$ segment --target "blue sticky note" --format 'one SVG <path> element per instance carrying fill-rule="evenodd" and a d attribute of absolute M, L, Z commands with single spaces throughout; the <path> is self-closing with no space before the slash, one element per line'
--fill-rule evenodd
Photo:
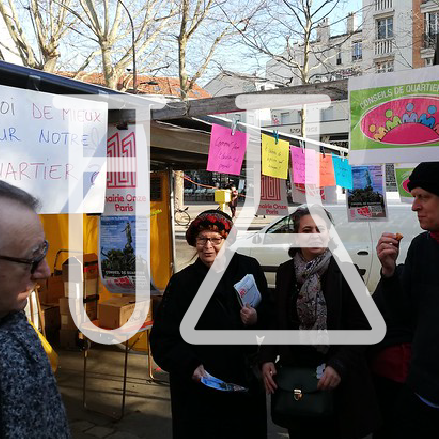
<path fill-rule="evenodd" d="M 346 159 L 342 159 L 338 156 L 332 155 L 333 164 L 336 184 L 344 187 L 351 190 L 352 188 L 352 178 L 351 167 Z"/>

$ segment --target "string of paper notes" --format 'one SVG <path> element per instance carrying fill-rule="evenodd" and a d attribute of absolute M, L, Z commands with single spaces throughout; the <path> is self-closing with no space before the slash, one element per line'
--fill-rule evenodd
<path fill-rule="evenodd" d="M 289 160 L 290 156 L 293 170 L 293 183 L 315 185 L 321 187 L 339 185 L 352 190 L 352 178 L 351 167 L 346 159 L 330 153 L 319 153 L 314 150 L 290 146 L 288 142 L 262 133 L 262 176 L 286 180 L 288 178 Z M 248 134 L 237 131 L 233 133 L 231 129 L 213 123 L 211 134 L 207 170 L 232 175 L 240 175 L 242 163 L 248 142 Z"/>

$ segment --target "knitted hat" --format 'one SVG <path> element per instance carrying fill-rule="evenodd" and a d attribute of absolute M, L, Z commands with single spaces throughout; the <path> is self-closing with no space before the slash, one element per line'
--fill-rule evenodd
<path fill-rule="evenodd" d="M 439 162 L 423 162 L 418 165 L 412 172 L 409 178 L 408 188 L 410 192 L 417 187 L 419 187 L 424 190 L 439 196 Z"/>
<path fill-rule="evenodd" d="M 232 242 L 236 239 L 236 229 L 233 225 L 232 218 L 227 214 L 219 210 L 207 210 L 197 216 L 190 225 L 186 232 L 186 239 L 189 245 L 195 246 L 196 238 L 202 230 L 206 230 L 218 232 L 225 240 L 230 233 L 233 235 Z"/>

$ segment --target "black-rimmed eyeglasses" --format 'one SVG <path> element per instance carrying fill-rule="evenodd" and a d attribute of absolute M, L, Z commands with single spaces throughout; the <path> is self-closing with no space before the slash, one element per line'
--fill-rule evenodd
<path fill-rule="evenodd" d="M 48 251 L 49 245 L 48 241 L 46 240 L 45 240 L 39 249 L 39 255 L 36 257 L 32 259 L 20 258 L 5 256 L 0 255 L 0 259 L 14 262 L 23 263 L 31 265 L 31 274 L 34 274 L 42 260 L 46 257 Z"/>

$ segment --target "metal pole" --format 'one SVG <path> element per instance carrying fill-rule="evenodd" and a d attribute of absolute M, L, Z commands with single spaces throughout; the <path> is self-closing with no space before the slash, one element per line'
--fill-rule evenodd
<path fill-rule="evenodd" d="M 135 45 L 134 43 L 135 39 L 134 30 L 134 26 L 132 18 L 130 13 L 128 9 L 125 5 L 122 0 L 118 0 L 119 2 L 125 10 L 128 16 L 130 23 L 132 32 L 132 55 L 133 77 L 133 93 L 136 94 L 137 92 L 137 75 L 135 61 Z"/>

